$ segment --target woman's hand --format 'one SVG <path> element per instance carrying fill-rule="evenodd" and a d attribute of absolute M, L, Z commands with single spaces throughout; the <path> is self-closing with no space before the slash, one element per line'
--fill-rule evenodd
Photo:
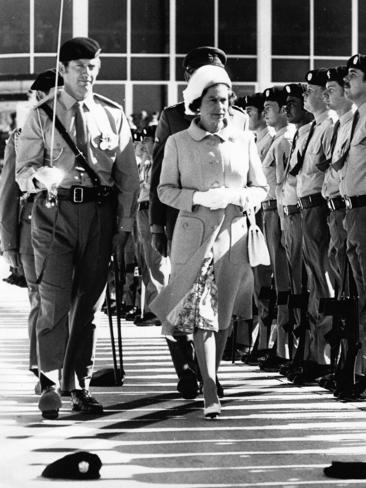
<path fill-rule="evenodd" d="M 226 208 L 229 203 L 230 197 L 228 189 L 224 187 L 219 188 L 213 188 L 209 190 L 204 192 L 198 191 L 194 193 L 193 198 L 193 205 L 201 205 L 211 209 L 211 210 L 222 209 Z"/>

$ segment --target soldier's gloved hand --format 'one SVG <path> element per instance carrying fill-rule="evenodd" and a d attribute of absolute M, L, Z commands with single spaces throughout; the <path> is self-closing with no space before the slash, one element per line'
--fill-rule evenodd
<path fill-rule="evenodd" d="M 11 267 L 17 268 L 21 268 L 22 266 L 21 264 L 19 252 L 16 250 L 8 250 L 3 252 L 3 255 L 6 260 Z"/>
<path fill-rule="evenodd" d="M 219 188 L 212 188 L 207 191 L 203 192 L 199 191 L 193 194 L 193 205 L 201 205 L 211 209 L 211 210 L 222 209 L 226 208 L 230 201 L 230 191 L 226 188 L 223 187 Z"/>
<path fill-rule="evenodd" d="M 167 238 L 165 234 L 166 233 L 152 233 L 152 237 L 151 244 L 152 246 L 161 256 L 166 257 L 167 255 Z"/>
<path fill-rule="evenodd" d="M 64 175 L 63 171 L 58 168 L 54 167 L 43 166 L 37 170 L 33 176 L 33 178 L 37 179 L 48 191 L 52 191 L 60 184 L 62 180 Z"/>

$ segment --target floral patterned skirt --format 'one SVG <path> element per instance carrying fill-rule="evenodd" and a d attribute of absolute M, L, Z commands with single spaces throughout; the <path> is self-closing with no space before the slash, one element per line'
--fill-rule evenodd
<path fill-rule="evenodd" d="M 186 294 L 169 314 L 167 318 L 170 323 L 175 325 L 174 329 L 174 333 L 183 334 L 192 334 L 196 328 L 217 332 L 219 330 L 218 321 L 218 301 L 217 286 L 215 280 L 213 252 L 211 251 L 209 255 L 204 260 L 200 270 L 191 290 Z"/>

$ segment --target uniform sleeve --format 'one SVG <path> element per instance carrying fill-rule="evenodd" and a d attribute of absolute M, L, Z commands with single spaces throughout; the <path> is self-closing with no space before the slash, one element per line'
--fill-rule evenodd
<path fill-rule="evenodd" d="M 158 196 L 163 203 L 169 206 L 182 210 L 192 211 L 193 194 L 196 190 L 181 187 L 179 165 L 179 160 L 176 142 L 174 137 L 169 137 L 166 143 L 165 150 L 160 179 L 160 183 L 158 187 Z"/>
<path fill-rule="evenodd" d="M 21 190 L 22 191 L 32 193 L 38 191 L 33 182 L 34 175 L 37 170 L 44 165 L 44 149 L 45 151 L 42 129 L 39 116 L 37 110 L 31 110 L 26 120 L 20 136 L 18 143 L 16 163 L 16 180 Z"/>
<path fill-rule="evenodd" d="M 275 149 L 276 171 L 276 181 L 278 185 L 283 179 L 286 163 L 290 153 L 291 147 L 290 141 L 284 137 L 281 140 L 280 144 L 277 145 Z"/>
<path fill-rule="evenodd" d="M 322 142 L 323 152 L 326 159 L 330 159 L 331 157 L 331 143 L 334 127 L 333 129 L 333 124 L 329 124 L 326 128 L 323 135 L 322 140 Z"/>
<path fill-rule="evenodd" d="M 265 198 L 267 194 L 269 189 L 266 178 L 263 172 L 262 165 L 259 157 L 257 148 L 253 138 L 249 138 L 249 167 L 247 183 L 247 192 L 249 204 L 252 207 L 258 207 Z"/>
<path fill-rule="evenodd" d="M 14 250 L 18 250 L 19 244 L 19 227 L 18 223 L 19 207 L 19 188 L 15 180 L 15 168 L 16 156 L 14 140 L 14 133 L 12 133 L 9 138 L 5 148 L 4 161 L 4 165 L 0 180 L 0 238 L 3 251 Z"/>
<path fill-rule="evenodd" d="M 160 201 L 157 190 L 159 185 L 165 146 L 167 140 L 171 132 L 168 118 L 164 109 L 159 120 L 155 135 L 155 142 L 153 150 L 153 161 L 151 173 L 150 198 L 150 224 L 152 227 L 152 232 L 163 233 L 166 222 L 166 206 Z"/>
<path fill-rule="evenodd" d="M 114 171 L 113 175 L 118 194 L 117 224 L 119 230 L 128 231 L 132 231 L 137 208 L 137 201 L 139 190 L 139 181 L 138 170 L 129 126 L 125 116 L 123 113 L 120 134 L 120 149 L 114 164 Z"/>

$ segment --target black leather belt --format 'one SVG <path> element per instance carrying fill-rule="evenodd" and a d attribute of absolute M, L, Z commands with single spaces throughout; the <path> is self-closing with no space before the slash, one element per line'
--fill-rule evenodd
<path fill-rule="evenodd" d="M 272 199 L 272 200 L 263 201 L 261 205 L 262 205 L 262 209 L 265 211 L 270 210 L 276 210 L 277 208 L 277 201 L 276 199 Z"/>
<path fill-rule="evenodd" d="M 359 207 L 366 206 L 366 195 L 362 195 L 360 196 L 354 196 L 348 197 L 350 196 L 345 196 L 344 198 L 346 209 L 351 209 Z"/>
<path fill-rule="evenodd" d="M 60 200 L 66 200 L 76 204 L 80 204 L 95 201 L 101 203 L 114 194 L 113 188 L 108 186 L 90 187 L 77 186 L 73 186 L 70 188 L 57 188 L 57 198 Z"/>
<path fill-rule="evenodd" d="M 295 205 L 287 205 L 283 206 L 283 210 L 285 215 L 290 215 L 301 212 L 300 211 L 300 208 L 298 204 L 293 204 Z"/>
<path fill-rule="evenodd" d="M 143 201 L 138 203 L 138 210 L 144 210 L 149 209 L 149 201 Z"/>
<path fill-rule="evenodd" d="M 327 199 L 327 204 L 328 208 L 332 211 L 335 211 L 339 209 L 343 209 L 346 208 L 346 204 L 343 198 L 344 197 L 338 196 L 336 197 Z"/>
<path fill-rule="evenodd" d="M 322 197 L 321 193 L 317 193 L 315 194 L 314 194 L 299 198 L 298 202 L 301 210 L 310 208 L 320 206 L 326 205 L 326 200 Z"/>

